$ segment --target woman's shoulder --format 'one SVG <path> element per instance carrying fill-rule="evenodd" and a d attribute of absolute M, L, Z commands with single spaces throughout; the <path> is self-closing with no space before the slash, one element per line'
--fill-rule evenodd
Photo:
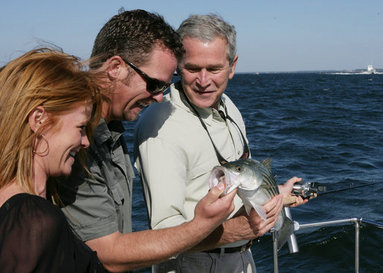
<path fill-rule="evenodd" d="M 57 223 L 62 223 L 65 219 L 60 210 L 51 203 L 45 199 L 39 196 L 34 195 L 25 193 L 21 193 L 13 196 L 6 201 L 1 208 L 0 213 L 0 218 L 4 220 L 5 219 L 13 220 L 17 219 L 22 222 L 28 222 L 43 223 L 46 225 L 57 225 Z"/>
<path fill-rule="evenodd" d="M 18 193 L 9 198 L 4 204 L 6 209 L 8 210 L 15 209 L 22 207 L 35 208 L 48 207 L 53 206 L 50 202 L 43 198 L 39 196 L 31 194 L 25 193 Z"/>

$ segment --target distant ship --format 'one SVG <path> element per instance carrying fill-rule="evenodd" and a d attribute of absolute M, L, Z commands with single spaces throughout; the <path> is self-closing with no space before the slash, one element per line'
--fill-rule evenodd
<path fill-rule="evenodd" d="M 332 73 L 330 74 L 347 75 L 358 75 L 356 74 L 363 75 L 368 75 L 379 74 L 383 74 L 383 73 L 381 70 L 381 69 L 376 70 L 373 66 L 374 65 L 369 65 L 368 64 L 367 69 L 359 69 L 348 71 L 344 71 Z"/>
<path fill-rule="evenodd" d="M 370 74 L 376 74 L 376 70 L 372 65 L 368 65 L 367 68 L 367 73 Z"/>

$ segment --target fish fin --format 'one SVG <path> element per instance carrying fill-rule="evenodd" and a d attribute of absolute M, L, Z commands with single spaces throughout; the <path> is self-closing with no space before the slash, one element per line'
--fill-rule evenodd
<path fill-rule="evenodd" d="M 272 159 L 270 158 L 266 158 L 262 160 L 261 163 L 262 164 L 270 171 L 271 171 L 271 167 Z"/>
<path fill-rule="evenodd" d="M 254 205 L 253 206 L 258 215 L 265 221 L 266 221 L 266 212 L 264 208 L 262 207 L 264 206 L 260 206 Z"/>
<path fill-rule="evenodd" d="M 251 204 L 244 204 L 244 205 L 247 215 L 250 215 L 250 212 L 252 208 Z"/>
<path fill-rule="evenodd" d="M 280 230 L 277 231 L 277 238 L 278 242 L 277 249 L 280 250 L 287 241 L 291 234 L 293 234 L 294 230 L 294 224 L 292 220 L 285 216 L 283 224 Z"/>

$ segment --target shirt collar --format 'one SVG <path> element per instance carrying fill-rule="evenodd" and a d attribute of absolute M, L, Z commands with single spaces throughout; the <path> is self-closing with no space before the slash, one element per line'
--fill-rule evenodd
<path fill-rule="evenodd" d="M 121 121 L 112 121 L 107 124 L 103 118 L 102 118 L 99 123 L 94 132 L 94 139 L 96 144 L 99 145 L 103 145 L 104 143 L 109 141 L 113 143 L 117 142 L 119 138 L 120 138 L 124 131 L 124 129 L 123 125 Z"/>

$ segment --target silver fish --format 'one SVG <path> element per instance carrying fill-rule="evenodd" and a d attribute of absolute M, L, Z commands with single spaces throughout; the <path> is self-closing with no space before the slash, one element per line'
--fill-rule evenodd
<path fill-rule="evenodd" d="M 210 175 L 209 184 L 210 188 L 216 186 L 219 182 L 223 182 L 226 186 L 223 194 L 226 194 L 238 187 L 237 193 L 242 200 L 248 215 L 253 207 L 261 218 L 266 219 L 266 213 L 262 205 L 267 202 L 272 196 L 279 194 L 279 190 L 274 177 L 271 172 L 270 163 L 271 165 L 271 159 L 266 159 L 261 162 L 251 159 L 239 159 L 239 160 L 227 163 L 221 166 L 214 167 Z M 282 210 L 273 228 L 275 230 L 278 242 L 278 250 L 284 245 L 288 238 L 294 232 L 294 224 L 286 215 L 284 210 Z"/>

